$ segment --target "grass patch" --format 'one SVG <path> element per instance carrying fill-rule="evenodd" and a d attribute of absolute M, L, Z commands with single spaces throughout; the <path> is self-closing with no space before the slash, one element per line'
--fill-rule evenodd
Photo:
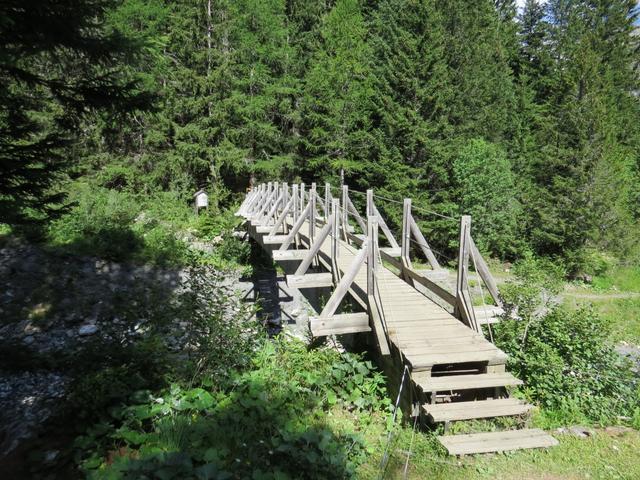
<path fill-rule="evenodd" d="M 561 435 L 557 437 L 560 442 L 559 446 L 546 450 L 527 450 L 491 455 L 467 456 L 460 459 L 446 456 L 433 435 L 418 433 L 414 437 L 406 478 L 404 474 L 405 464 L 412 436 L 412 429 L 404 428 L 398 433 L 384 479 L 420 479 L 427 478 L 435 480 L 502 479 L 541 479 L 549 480 L 590 478 L 595 479 L 633 479 L 640 478 L 640 463 L 637 457 L 637 451 L 640 446 L 640 432 L 633 431 L 614 437 L 600 431 L 592 437 L 582 439 Z M 379 462 L 382 450 L 378 447 L 375 454 L 360 468 L 358 478 L 365 479 L 379 479 Z"/>
<path fill-rule="evenodd" d="M 588 305 L 592 305 L 593 307 L 610 326 L 611 331 L 610 338 L 616 342 L 624 341 L 636 344 L 640 344 L 640 297 L 622 298 L 584 299 L 573 297 L 567 297 L 565 303 L 574 308 L 578 308 Z"/>
<path fill-rule="evenodd" d="M 593 289 L 597 291 L 609 291 L 632 292 L 640 292 L 640 267 L 636 266 L 619 266 L 617 267 L 608 269 L 606 273 L 602 275 L 595 276 L 593 280 Z"/>

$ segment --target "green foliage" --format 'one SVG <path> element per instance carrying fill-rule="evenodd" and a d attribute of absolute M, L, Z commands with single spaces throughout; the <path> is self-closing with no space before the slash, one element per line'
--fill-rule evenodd
<path fill-rule="evenodd" d="M 475 139 L 468 142 L 461 150 L 453 166 L 454 178 L 459 189 L 461 213 L 472 215 L 472 231 L 480 249 L 502 255 L 512 256 L 522 250 L 522 245 L 518 245 L 518 220 L 520 209 L 515 193 L 515 183 L 509 160 L 501 149 L 480 139 Z"/>
<path fill-rule="evenodd" d="M 620 258 L 636 259 L 640 253 L 638 238 L 638 148 L 640 144 L 638 78 L 634 69 L 638 38 L 634 33 L 638 13 L 633 0 L 527 2 L 519 16 L 513 1 L 478 1 L 472 16 L 465 1 L 419 2 L 406 0 L 314 2 L 276 0 L 208 1 L 94 1 L 71 13 L 69 2 L 53 2 L 48 9 L 7 10 L 20 19 L 4 26 L 3 35 L 19 40 L 7 43 L 0 124 L 6 125 L 7 152 L 24 160 L 3 162 L 13 190 L 0 191 L 0 206 L 5 217 L 35 218 L 60 206 L 61 164 L 70 163 L 72 176 L 92 176 L 103 188 L 153 197 L 158 192 L 172 192 L 184 202 L 198 187 L 208 189 L 212 214 L 219 214 L 251 180 L 269 179 L 314 181 L 335 180 L 344 168 L 348 185 L 361 189 L 372 187 L 389 198 L 412 197 L 415 206 L 450 215 L 471 212 L 475 236 L 482 250 L 502 258 L 516 258 L 528 251 L 564 261 L 569 275 L 593 274 L 592 251 L 604 251 Z M 455 225 L 429 216 L 417 219 L 430 241 L 447 255 L 455 253 Z M 88 106 L 137 108 L 141 89 L 155 94 L 154 109 L 125 118 L 77 112 Z M 54 27 L 38 39 L 19 25 L 32 20 L 47 25 L 47 12 Z M 400 227 L 400 205 L 378 202 L 392 229 Z M 149 241 L 168 253 L 172 239 L 160 230 L 148 233 Z M 72 92 L 59 92 L 58 78 L 68 79 Z M 17 78 L 10 67 L 36 76 L 32 79 Z M 55 41 L 42 50 L 37 47 L 49 36 Z M 82 62 L 72 62 L 74 48 L 81 52 Z M 136 249 L 133 239 L 113 239 Z M 64 42 L 65 56 L 54 49 Z M 218 266 L 223 259 L 207 259 Z"/>
<path fill-rule="evenodd" d="M 516 285 L 504 291 L 507 302 L 514 303 L 521 302 L 517 311 L 519 319 L 506 318 L 494 327 L 495 343 L 509 355 L 509 364 L 514 374 L 525 382 L 524 395 L 543 406 L 548 411 L 546 415 L 547 420 L 555 418 L 559 422 L 570 422 L 580 418 L 600 423 L 619 422 L 619 416 L 632 416 L 640 398 L 640 384 L 637 376 L 614 350 L 610 340 L 609 325 L 589 307 L 572 311 L 556 305 L 547 299 L 557 294 L 556 282 L 546 280 L 559 278 L 558 272 L 546 271 L 529 259 L 529 267 Z"/>
<path fill-rule="evenodd" d="M 206 382 L 202 387 L 183 388 L 174 384 L 160 396 L 140 397 L 137 403 L 131 399 L 128 406 L 112 411 L 111 424 L 90 430 L 75 442 L 81 452 L 83 466 L 90 478 L 139 478 L 142 474 L 172 478 L 350 478 L 354 476 L 356 466 L 364 460 L 365 446 L 362 438 L 349 432 L 337 432 L 325 423 L 326 412 L 338 402 L 355 407 L 361 416 L 384 405 L 384 382 L 380 374 L 373 371 L 370 363 L 348 354 L 342 357 L 333 350 L 309 350 L 300 342 L 282 339 L 264 344 L 253 358 L 253 369 L 236 374 L 230 387 L 221 389 L 219 384 Z M 109 448 L 114 450 L 108 463 L 103 456 Z M 367 402 L 360 401 L 365 393 Z"/>
<path fill-rule="evenodd" d="M 74 206 L 69 213 L 52 223 L 49 229 L 49 243 L 54 247 L 58 247 L 75 253 L 101 257 L 116 261 L 144 261 L 162 265 L 183 263 L 188 259 L 187 246 L 178 239 L 179 228 L 187 226 L 190 219 L 190 209 L 174 195 L 160 193 L 150 198 L 146 198 L 123 191 L 111 190 L 88 184 L 76 184 L 70 194 L 70 199 L 74 202 Z"/>
<path fill-rule="evenodd" d="M 95 0 L 78 4 L 72 1 L 4 2 L 0 8 L 0 150 L 0 217 L 14 225 L 34 225 L 60 214 L 64 195 L 57 182 L 63 178 L 62 173 L 69 165 L 70 147 L 78 126 L 89 111 L 101 110 L 113 113 L 129 112 L 147 104 L 147 95 L 140 92 L 136 76 L 128 74 L 123 67 L 129 56 L 135 55 L 140 45 L 107 26 L 106 15 L 117 3 L 109 0 Z"/>

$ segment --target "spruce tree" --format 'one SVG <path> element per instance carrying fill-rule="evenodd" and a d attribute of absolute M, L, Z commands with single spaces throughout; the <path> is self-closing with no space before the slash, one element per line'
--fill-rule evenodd
<path fill-rule="evenodd" d="M 3 1 L 0 11 L 0 221 L 16 225 L 38 224 L 60 213 L 65 195 L 54 186 L 70 162 L 68 148 L 81 121 L 91 109 L 105 109 L 115 113 L 129 111 L 146 105 L 147 97 L 138 90 L 134 78 L 125 74 L 122 66 L 128 57 L 136 54 L 140 46 L 117 31 L 105 29 L 105 16 L 115 3 L 107 0 L 96 0 L 79 3 L 71 1 Z"/>
<path fill-rule="evenodd" d="M 360 175 L 372 166 L 370 123 L 371 99 L 372 95 L 371 50 L 366 42 L 367 30 L 358 0 L 339 0 L 323 20 L 320 30 L 322 45 L 312 58 L 310 67 L 304 79 L 304 95 L 301 110 L 303 117 L 301 125 L 302 129 L 300 169 L 306 178 L 325 178 L 344 169 L 348 177 Z"/>

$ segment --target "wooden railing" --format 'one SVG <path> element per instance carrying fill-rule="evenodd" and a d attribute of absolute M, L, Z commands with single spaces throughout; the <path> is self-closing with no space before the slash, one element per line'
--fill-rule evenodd
<path fill-rule="evenodd" d="M 455 316 L 475 331 L 483 332 L 473 304 L 469 281 L 470 258 L 478 275 L 499 310 L 503 305 L 496 283 L 473 240 L 471 233 L 471 217 L 466 215 L 460 217 L 460 230 L 455 291 L 451 292 L 413 267 L 411 256 L 414 250 L 421 253 L 434 273 L 445 273 L 429 243 L 421 231 L 412 213 L 412 199 L 404 198 L 400 243 L 396 238 L 376 206 L 373 190 L 363 192 L 366 196 L 366 214 L 362 216 L 351 199 L 348 185 L 342 185 L 338 196 L 333 196 L 330 183 L 325 184 L 323 197 L 319 194 L 315 183 L 307 190 L 304 183 L 291 185 L 270 182 L 256 187 L 249 192 L 238 213 L 252 221 L 260 233 L 267 233 L 263 241 L 278 247 L 273 252 L 274 260 L 300 260 L 301 262 L 293 275 L 287 277 L 292 286 L 334 286 L 334 291 L 315 321 L 319 326 L 318 331 L 327 331 L 340 324 L 336 331 L 346 333 L 369 327 L 369 317 L 383 353 L 388 353 L 384 313 L 377 291 L 378 273 L 382 260 L 395 268 L 398 276 L 415 288 L 422 289 L 452 309 Z M 350 289 L 355 277 L 363 265 L 367 265 L 367 316 L 353 314 L 335 316 L 337 310 Z M 349 268 L 343 272 L 338 266 L 342 240 L 359 248 Z M 328 238 L 331 243 L 329 258 L 324 260 L 329 274 L 308 274 L 310 267 L 320 263 L 321 250 Z M 306 221 L 308 225 L 307 244 L 303 245 L 301 230 Z M 378 246 L 381 233 L 390 246 L 386 248 Z M 356 234 L 351 222 L 355 222 L 363 234 Z M 297 250 L 289 250 L 293 244 Z"/>

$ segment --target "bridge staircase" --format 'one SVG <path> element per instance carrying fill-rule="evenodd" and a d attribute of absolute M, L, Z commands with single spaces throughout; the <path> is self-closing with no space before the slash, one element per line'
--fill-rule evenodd
<path fill-rule="evenodd" d="M 367 213 L 361 216 L 350 196 L 356 193 L 343 184 L 337 191 L 327 183 L 321 196 L 314 183 L 307 191 L 304 184 L 294 185 L 269 183 L 257 186 L 249 192 L 237 214 L 245 219 L 249 233 L 275 260 L 294 272 L 286 277 L 288 285 L 301 289 L 332 288 L 331 295 L 319 314 L 309 320 L 313 337 L 348 334 L 365 334 L 372 338 L 384 362 L 390 366 L 390 380 L 401 386 L 407 384 L 403 399 L 406 409 L 429 425 L 443 424 L 445 434 L 438 439 L 451 455 L 460 455 L 554 446 L 558 441 L 539 429 L 520 428 L 461 435 L 449 434 L 451 422 L 512 416 L 523 425 L 532 406 L 509 395 L 512 388 L 523 383 L 506 370 L 507 355 L 485 337 L 485 330 L 501 318 L 504 308 L 497 286 L 471 236 L 471 218 L 461 216 L 455 292 L 437 281 L 450 275 L 442 267 L 414 217 L 410 198 L 403 201 L 402 230 L 398 241 L 377 208 L 373 191 L 359 192 Z M 494 304 L 478 306 L 473 304 L 470 283 L 470 264 L 474 267 L 484 304 L 484 288 Z M 361 311 L 341 313 L 340 306 L 348 294 Z M 412 259 L 420 253 L 430 268 L 425 272 L 414 268 Z"/>

